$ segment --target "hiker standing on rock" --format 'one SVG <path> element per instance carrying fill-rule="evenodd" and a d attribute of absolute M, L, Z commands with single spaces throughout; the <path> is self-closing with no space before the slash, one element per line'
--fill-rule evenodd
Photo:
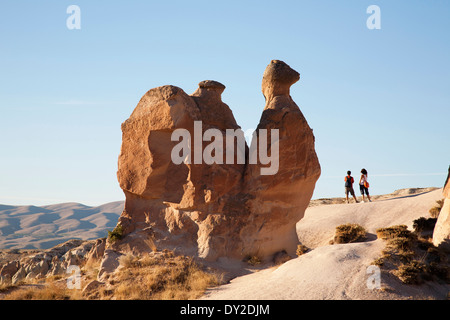
<path fill-rule="evenodd" d="M 346 202 L 349 203 L 349 201 L 348 196 L 350 192 L 357 204 L 359 202 L 357 201 L 353 187 L 354 180 L 352 176 L 351 175 L 351 171 L 347 171 L 347 175 L 345 178 L 345 186 Z"/>
<path fill-rule="evenodd" d="M 362 203 L 364 203 L 365 199 L 364 194 L 366 194 L 369 202 L 371 202 L 370 196 L 369 193 L 369 183 L 367 179 L 368 173 L 367 175 L 367 170 L 363 168 L 361 171 L 361 175 L 359 183 L 362 197 Z"/>

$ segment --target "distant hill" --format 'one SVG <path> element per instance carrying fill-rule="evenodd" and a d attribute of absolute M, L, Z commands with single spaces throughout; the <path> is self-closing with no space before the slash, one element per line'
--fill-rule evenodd
<path fill-rule="evenodd" d="M 107 230 L 111 230 L 116 226 L 119 217 L 123 209 L 124 201 L 117 201 L 94 207 L 92 207 L 77 203 L 65 203 L 36 207 L 38 206 L 20 206 L 0 205 L 0 249 L 47 249 L 71 239 L 91 240 L 107 236 Z"/>

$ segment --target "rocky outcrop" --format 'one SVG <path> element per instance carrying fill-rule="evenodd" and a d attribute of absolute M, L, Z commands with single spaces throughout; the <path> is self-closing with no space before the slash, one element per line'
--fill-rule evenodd
<path fill-rule="evenodd" d="M 15 285 L 19 284 L 23 281 L 38 279 L 65 274 L 68 267 L 72 265 L 81 265 L 85 263 L 88 258 L 94 256 L 98 251 L 96 243 L 101 242 L 105 243 L 105 239 L 92 240 L 94 241 L 71 240 L 47 250 L 26 256 L 17 260 L 12 260 L 0 265 L 0 284 L 10 284 Z M 100 254 L 103 256 L 103 252 Z"/>
<path fill-rule="evenodd" d="M 443 191 L 443 195 L 445 199 L 435 226 L 433 234 L 433 244 L 438 247 L 440 247 L 450 252 L 450 166 L 449 168 L 449 172 Z"/>
<path fill-rule="evenodd" d="M 174 86 L 163 86 L 149 90 L 141 99 L 129 118 L 122 125 L 122 145 L 118 163 L 118 181 L 125 194 L 126 202 L 119 223 L 123 228 L 123 239 L 114 244 L 110 249 L 119 251 L 125 248 L 144 251 L 167 248 L 177 250 L 209 260 L 215 260 L 220 257 L 242 258 L 253 254 L 265 259 L 282 250 L 293 255 L 298 241 L 295 231 L 295 225 L 303 216 L 320 174 L 320 167 L 314 148 L 314 136 L 299 108 L 289 94 L 290 86 L 299 80 L 299 74 L 282 61 L 274 60 L 267 67 L 263 77 L 262 90 L 267 101 L 254 136 L 258 142 L 248 147 L 230 108 L 220 98 L 226 86 L 216 81 L 207 80 L 200 82 L 197 90 L 191 95 L 186 94 L 182 89 Z"/>

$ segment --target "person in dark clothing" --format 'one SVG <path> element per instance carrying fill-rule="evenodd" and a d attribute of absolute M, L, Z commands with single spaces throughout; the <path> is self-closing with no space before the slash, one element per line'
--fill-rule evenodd
<path fill-rule="evenodd" d="M 351 175 L 351 171 L 347 171 L 347 175 L 345 178 L 345 186 L 346 202 L 349 203 L 349 199 L 348 197 L 349 193 L 352 195 L 356 203 L 358 203 L 358 201 L 357 201 L 353 187 L 354 179 Z"/>

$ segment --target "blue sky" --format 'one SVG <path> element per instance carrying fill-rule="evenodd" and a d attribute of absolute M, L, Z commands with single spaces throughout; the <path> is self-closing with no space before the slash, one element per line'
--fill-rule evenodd
<path fill-rule="evenodd" d="M 301 74 L 301 80 L 291 88 L 291 95 L 305 116 L 316 137 L 316 148 L 323 174 L 317 183 L 314 198 L 343 196 L 345 172 L 350 169 L 356 177 L 362 167 L 368 170 L 372 194 L 388 193 L 400 188 L 442 186 L 450 163 L 449 123 L 450 115 L 450 1 L 426 1 L 225 1 L 27 1 L 2 1 L 0 8 L 0 203 L 40 205 L 71 201 L 92 205 L 125 199 L 116 179 L 117 162 L 121 141 L 120 125 L 131 113 L 142 95 L 151 88 L 168 84 L 179 86 L 189 94 L 195 91 L 199 82 L 208 79 L 219 81 L 227 87 L 222 97 L 232 110 L 239 124 L 244 130 L 256 127 L 265 103 L 261 90 L 262 73 L 271 59 L 283 60 Z M 81 30 L 70 30 L 66 27 L 67 7 L 74 4 L 81 8 Z M 381 8 L 381 30 L 368 30 L 366 8 L 373 3 Z"/>

